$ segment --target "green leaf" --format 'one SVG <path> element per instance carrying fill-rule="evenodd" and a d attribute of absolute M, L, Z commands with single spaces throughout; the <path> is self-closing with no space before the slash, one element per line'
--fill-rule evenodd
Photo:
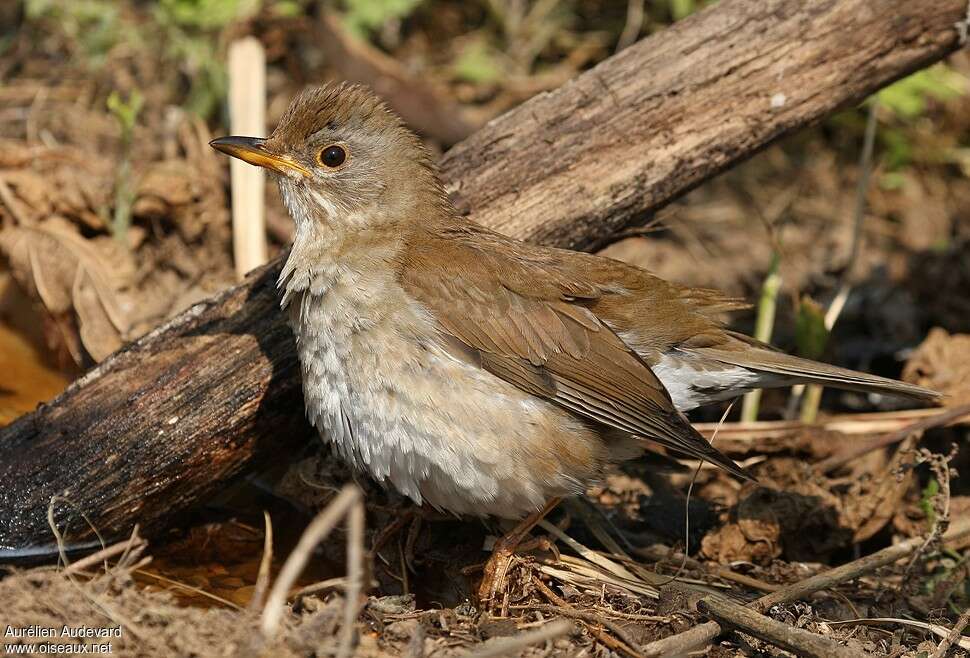
<path fill-rule="evenodd" d="M 887 127 L 880 131 L 879 138 L 885 168 L 889 171 L 895 171 L 909 164 L 913 158 L 913 147 L 910 137 L 909 132 L 901 127 Z"/>
<path fill-rule="evenodd" d="M 138 116 L 144 104 L 144 99 L 139 91 L 136 89 L 132 91 L 127 100 L 122 100 L 120 95 L 116 91 L 112 91 L 108 98 L 106 103 L 107 107 L 118 121 L 122 131 L 123 140 L 127 143 L 129 141 Z"/>
<path fill-rule="evenodd" d="M 809 297 L 805 295 L 800 302 L 797 315 L 795 336 L 798 355 L 812 359 L 818 359 L 824 353 L 829 337 L 829 332 L 825 325 L 825 314 L 820 305 Z"/>
<path fill-rule="evenodd" d="M 698 9 L 696 0 L 670 0 L 670 10 L 672 18 L 676 21 L 681 19 L 695 12 Z"/>
<path fill-rule="evenodd" d="M 304 8 L 298 0 L 277 0 L 271 7 L 272 13 L 276 16 L 282 18 L 291 18 L 301 16 L 304 12 Z"/>
<path fill-rule="evenodd" d="M 928 527 L 932 528 L 936 521 L 936 514 L 934 506 L 933 498 L 939 494 L 940 489 L 938 481 L 932 477 L 928 482 L 926 486 L 922 491 L 920 506 L 927 519 Z"/>
<path fill-rule="evenodd" d="M 502 76 L 502 70 L 495 56 L 484 39 L 477 39 L 467 43 L 462 49 L 452 67 L 455 76 L 459 79 L 478 84 L 486 84 L 494 82 Z"/>
<path fill-rule="evenodd" d="M 343 16 L 346 27 L 358 37 L 363 37 L 378 30 L 392 19 L 402 19 L 408 16 L 421 4 L 422 0 L 344 0 L 345 11 Z"/>
<path fill-rule="evenodd" d="M 160 0 L 159 6 L 177 25 L 199 28 L 204 30 L 217 29 L 255 13 L 260 9 L 261 0 Z"/>
<path fill-rule="evenodd" d="M 906 182 L 906 176 L 902 173 L 898 171 L 887 171 L 886 173 L 882 174 L 879 180 L 879 184 L 882 189 L 888 191 L 896 191 L 901 189 Z"/>
<path fill-rule="evenodd" d="M 900 119 L 909 120 L 917 118 L 926 111 L 929 100 L 943 102 L 961 97 L 970 91 L 970 79 L 942 63 L 922 70 L 902 79 L 878 92 L 877 96 L 880 103 L 885 106 Z"/>

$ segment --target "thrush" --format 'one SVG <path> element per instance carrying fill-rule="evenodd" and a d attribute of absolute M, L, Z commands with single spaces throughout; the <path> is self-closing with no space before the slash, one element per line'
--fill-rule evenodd
<path fill-rule="evenodd" d="M 460 216 L 447 198 L 429 151 L 388 107 L 366 88 L 344 84 L 306 90 L 294 99 L 269 138 L 225 137 L 210 142 L 215 149 L 276 173 L 283 201 L 295 223 L 295 238 L 279 277 L 282 306 L 296 339 L 308 419 L 346 461 L 416 501 L 458 514 L 520 518 L 539 509 L 552 498 L 582 493 L 611 463 L 639 455 L 654 442 L 674 452 L 710 462 L 743 479 L 752 476 L 714 448 L 690 425 L 683 412 L 758 388 L 807 383 L 933 400 L 939 395 L 925 388 L 788 355 L 724 325 L 722 315 L 747 305 L 715 290 L 691 288 L 664 281 L 637 267 L 601 256 L 525 243 L 490 230 Z"/>

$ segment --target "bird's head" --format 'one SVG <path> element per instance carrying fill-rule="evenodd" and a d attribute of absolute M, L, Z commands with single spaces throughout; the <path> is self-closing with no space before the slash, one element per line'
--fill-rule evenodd
<path fill-rule="evenodd" d="M 292 101 L 269 138 L 233 136 L 216 139 L 209 143 L 215 149 L 254 165 L 264 167 L 277 175 L 284 201 L 296 222 L 320 222 L 335 227 L 373 228 L 379 223 L 397 222 L 427 211 L 421 204 L 441 205 L 444 200 L 434 164 L 426 147 L 380 99 L 367 88 L 355 85 L 339 84 L 304 90 Z"/>

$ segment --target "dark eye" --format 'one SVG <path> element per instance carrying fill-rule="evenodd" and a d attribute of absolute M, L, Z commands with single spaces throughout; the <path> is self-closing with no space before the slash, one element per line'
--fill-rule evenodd
<path fill-rule="evenodd" d="M 332 145 L 320 151 L 319 158 L 320 162 L 324 165 L 331 168 L 339 167 L 346 159 L 346 150 L 340 146 Z"/>

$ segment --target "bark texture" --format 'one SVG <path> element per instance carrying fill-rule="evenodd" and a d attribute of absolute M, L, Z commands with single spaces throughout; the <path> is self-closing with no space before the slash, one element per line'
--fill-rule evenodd
<path fill-rule="evenodd" d="M 957 22 L 965 16 L 966 0 L 936 0 L 932 5 L 904 0 L 724 0 L 716 5 L 626 49 L 556 91 L 540 95 L 490 123 L 443 156 L 442 171 L 455 202 L 469 217 L 515 236 L 572 248 L 587 248 L 602 243 L 617 229 L 644 219 L 657 208 L 785 134 L 859 100 L 887 83 L 943 57 L 958 46 Z M 126 534 L 136 522 L 148 532 L 163 525 L 174 514 L 209 496 L 243 471 L 281 458 L 313 433 L 304 421 L 298 367 L 290 335 L 276 307 L 277 261 L 251 274 L 242 285 L 199 305 L 113 355 L 52 402 L 0 431 L 0 558 L 53 544 L 46 512 L 52 504 L 57 526 L 70 528 L 69 541 L 82 542 L 93 536 L 81 513 L 107 538 Z"/>

